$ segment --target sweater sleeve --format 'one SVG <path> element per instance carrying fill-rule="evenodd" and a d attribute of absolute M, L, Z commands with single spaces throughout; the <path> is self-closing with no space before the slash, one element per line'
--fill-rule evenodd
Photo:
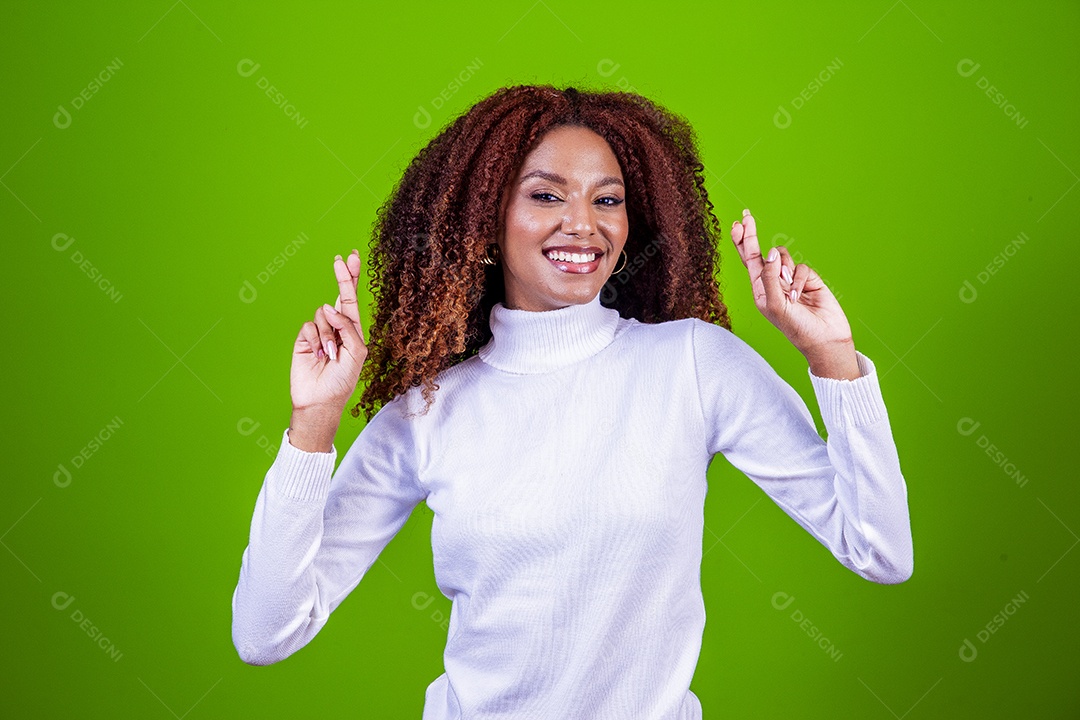
<path fill-rule="evenodd" d="M 330 614 L 357 585 L 426 494 L 419 483 L 412 426 L 398 411 L 400 397 L 383 406 L 368 422 L 333 473 L 337 448 L 325 453 L 300 451 L 289 443 L 287 428 L 276 458 L 267 473 L 255 503 L 248 544 L 242 555 L 239 579 L 232 598 L 232 638 L 241 660 L 252 665 L 267 665 L 282 660 L 306 645 L 325 625 Z"/>
<path fill-rule="evenodd" d="M 866 580 L 887 584 L 905 582 L 913 573 L 913 551 L 906 486 L 873 362 L 856 350 L 861 376 L 853 381 L 817 377 L 807 369 L 828 435 L 823 441 L 801 396 L 747 343 L 722 326 L 694 320 L 693 349 L 709 454 L 720 453 L 767 493 L 777 505 L 833 553 L 839 562 Z"/>

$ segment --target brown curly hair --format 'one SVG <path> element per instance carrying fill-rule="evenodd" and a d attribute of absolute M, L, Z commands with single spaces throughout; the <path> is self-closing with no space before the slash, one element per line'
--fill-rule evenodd
<path fill-rule="evenodd" d="M 376 306 L 367 341 L 369 352 L 359 379 L 367 386 L 351 414 L 356 418 L 362 408 L 368 420 L 388 401 L 422 383 L 425 415 L 439 386 L 433 380 L 441 372 L 475 354 L 490 338 L 489 311 L 505 297 L 501 265 L 483 264 L 488 246 L 498 234 L 502 193 L 519 172 L 525 157 L 551 128 L 568 124 L 589 128 L 609 142 L 624 175 L 628 233 L 624 269 L 610 278 L 601 292 L 601 302 L 624 316 L 647 324 L 694 317 L 732 329 L 718 283 L 721 228 L 708 198 L 694 132 L 686 119 L 639 95 L 630 92 L 561 90 L 549 85 L 519 85 L 499 89 L 450 121 L 414 158 L 377 214 L 373 227 L 368 273 Z"/>

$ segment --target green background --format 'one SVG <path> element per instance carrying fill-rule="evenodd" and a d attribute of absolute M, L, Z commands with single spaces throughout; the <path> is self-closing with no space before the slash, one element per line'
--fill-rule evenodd
<path fill-rule="evenodd" d="M 727 229 L 746 206 L 756 213 L 762 248 L 785 243 L 830 283 L 849 319 L 857 347 L 876 362 L 908 488 L 915 549 L 915 576 L 901 586 L 877 586 L 851 573 L 719 455 L 710 469 L 702 573 L 708 619 L 694 683 L 706 717 L 893 718 L 1079 717 L 1080 492 L 1066 450 L 1076 439 L 1076 239 L 1080 224 L 1078 101 L 1080 6 L 1075 2 L 959 4 L 906 0 L 857 3 L 592 3 L 540 0 L 534 4 L 264 4 L 167 1 L 87 6 L 5 5 L 0 18 L 0 75 L 5 109 L 0 144 L 0 224 L 10 260 L 1 287 L 5 324 L 5 472 L 0 509 L 0 584 L 7 623 L 0 700 L 4 717 L 210 718 L 315 716 L 420 718 L 426 686 L 441 673 L 449 601 L 438 592 L 431 567 L 430 512 L 422 504 L 317 639 L 281 664 L 256 669 L 241 662 L 230 640 L 231 602 L 256 496 L 290 414 L 288 372 L 292 341 L 318 305 L 336 298 L 332 258 L 367 245 L 373 214 L 411 158 L 448 120 L 500 85 L 537 82 L 635 90 L 686 116 L 699 133 L 711 196 L 725 231 L 723 285 L 736 330 L 802 394 L 822 427 L 803 357 L 758 313 Z M 346 415 L 336 445 L 342 455 L 363 425 Z M 799 625 L 804 616 L 829 639 L 832 656 Z M 270 84 L 295 108 L 299 123 L 263 91 Z M 112 655 L 78 624 L 83 617 L 109 639 Z M 965 639 L 978 651 L 970 662 L 960 658 Z M 240 298 L 246 282 L 258 292 L 251 303 Z"/>

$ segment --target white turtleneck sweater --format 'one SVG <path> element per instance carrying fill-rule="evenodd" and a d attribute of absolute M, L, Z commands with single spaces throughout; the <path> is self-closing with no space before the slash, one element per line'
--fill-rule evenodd
<path fill-rule="evenodd" d="M 336 452 L 304 452 L 288 444 L 288 430 L 258 495 L 233 601 L 233 640 L 242 660 L 255 666 L 278 662 L 300 649 L 317 634 L 422 500 L 433 510 L 432 544 L 437 587 L 452 601 L 443 673 L 426 690 L 423 720 L 487 719 L 700 720 L 702 707 L 689 687 L 697 665 L 706 615 L 700 585 L 706 471 L 715 453 L 723 454 L 850 570 L 875 583 L 899 583 L 911 576 L 913 556 L 905 485 L 873 362 L 857 352 L 862 377 L 850 381 L 818 377 L 808 371 L 827 432 L 823 441 L 802 398 L 750 346 L 726 329 L 694 318 L 646 325 L 601 305 L 598 295 L 589 303 L 539 313 L 496 305 L 489 316 L 493 337 L 476 355 L 444 371 L 428 415 L 405 419 L 402 413 L 423 408 L 418 386 L 388 403 L 370 420 L 334 470 Z"/>

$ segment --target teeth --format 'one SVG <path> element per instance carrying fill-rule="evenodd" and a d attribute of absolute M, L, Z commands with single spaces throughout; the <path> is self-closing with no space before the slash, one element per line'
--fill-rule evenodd
<path fill-rule="evenodd" d="M 547 257 L 554 260 L 577 263 L 582 263 L 594 261 L 596 257 L 595 253 L 582 254 L 574 253 L 569 253 L 561 251 L 553 251 L 547 253 Z"/>

